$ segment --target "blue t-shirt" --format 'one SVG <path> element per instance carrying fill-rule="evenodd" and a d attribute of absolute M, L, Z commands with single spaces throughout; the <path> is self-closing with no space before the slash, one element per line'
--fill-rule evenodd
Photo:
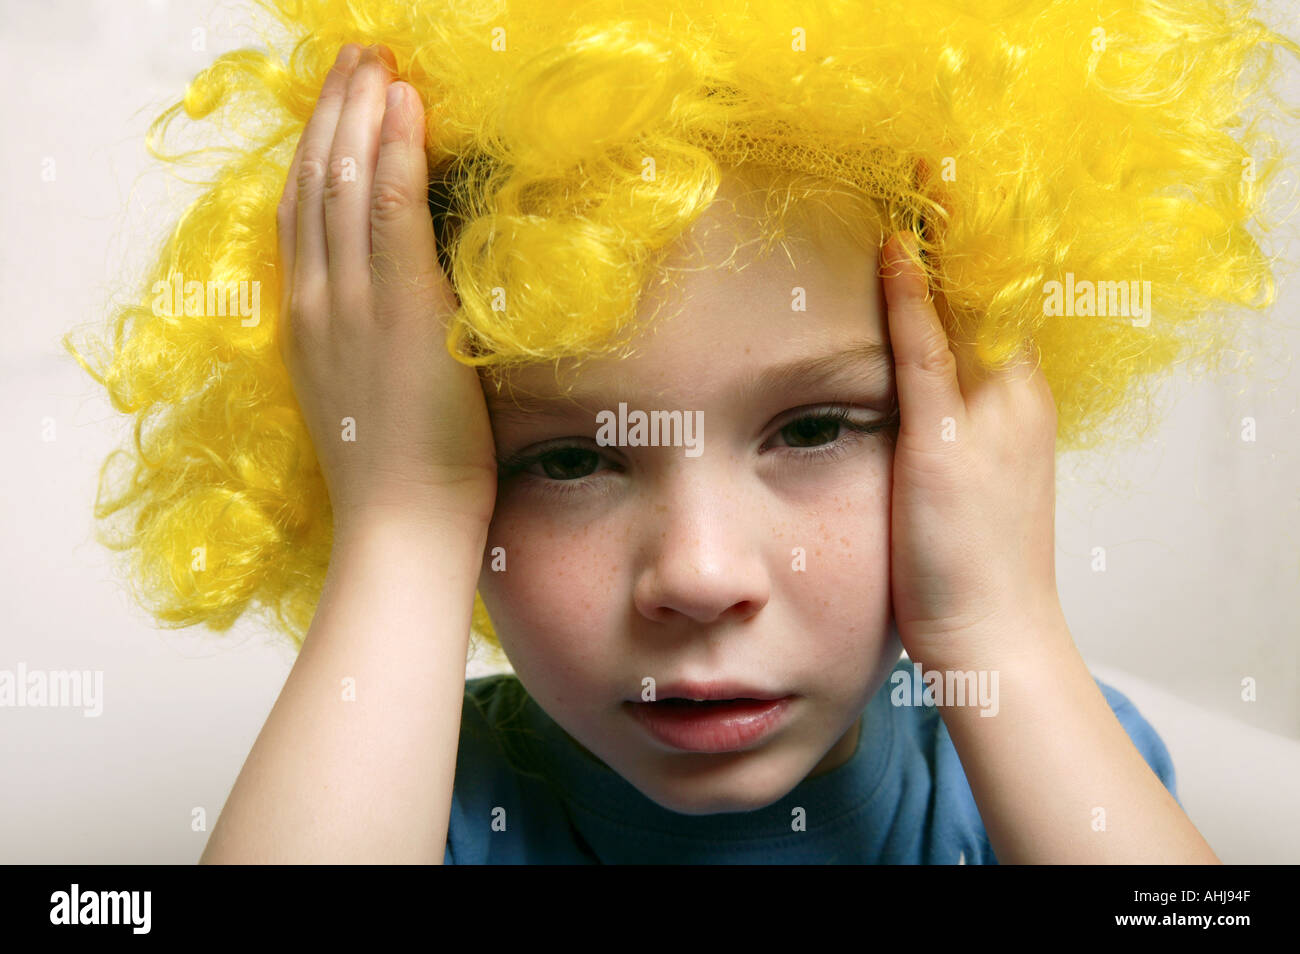
<path fill-rule="evenodd" d="M 756 811 L 690 816 L 661 807 L 584 749 L 536 704 L 513 675 L 499 674 L 467 680 L 445 858 L 446 864 L 827 864 L 997 864 L 963 770 L 938 707 L 891 704 L 892 673 L 865 709 L 856 750 L 848 762 L 799 784 L 781 800 Z M 1177 800 L 1173 763 L 1161 739 L 1124 695 L 1098 681 L 1107 702 L 1148 764 Z M 795 807 L 802 808 L 806 830 L 792 830 Z M 902 658 L 894 671 L 904 670 L 911 684 L 912 663 Z"/>

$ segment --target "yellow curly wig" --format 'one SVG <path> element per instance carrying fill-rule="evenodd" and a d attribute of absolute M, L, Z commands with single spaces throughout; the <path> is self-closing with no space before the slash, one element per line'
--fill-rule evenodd
<path fill-rule="evenodd" d="M 219 148 L 203 193 L 177 220 L 134 300 L 114 309 L 94 366 L 67 334 L 64 344 L 134 422 L 134 443 L 103 462 L 95 510 L 104 544 L 133 555 L 128 579 L 161 625 L 227 628 L 253 608 L 300 647 L 315 610 L 331 550 L 332 518 L 324 482 L 274 340 L 279 290 L 275 213 L 296 143 L 340 45 L 385 43 L 426 105 L 432 200 L 443 263 L 461 300 L 447 343 L 454 355 L 486 372 L 515 364 L 607 354 L 626 340 L 636 304 L 662 253 L 710 205 L 723 167 L 775 170 L 766 232 L 775 235 L 786 212 L 814 207 L 849 224 L 869 206 L 885 227 L 919 232 L 930 279 L 951 305 L 949 336 L 971 343 L 990 367 L 1034 341 L 1058 406 L 1060 448 L 1081 450 L 1143 430 L 1150 420 L 1132 408 L 1168 368 L 1234 351 L 1234 310 L 1266 308 L 1276 297 L 1270 263 L 1247 226 L 1264 227 L 1264 196 L 1287 157 L 1259 122 L 1266 105 L 1294 119 L 1272 91 L 1278 50 L 1300 53 L 1296 42 L 1269 29 L 1247 0 L 1073 0 L 882 2 L 551 0 L 264 0 L 266 48 L 220 55 L 150 127 L 148 149 L 159 161 L 194 164 L 193 153 L 168 154 L 158 147 L 178 113 L 240 132 L 247 146 Z M 1116 314 L 1048 315 L 1044 290 L 1065 279 L 1150 282 L 1153 313 L 1146 324 Z M 159 306 L 158 291 L 194 282 L 257 282 L 266 311 L 256 322 Z M 482 600 L 476 599 L 474 632 L 499 652 Z M 495 288 L 508 289 L 509 313 L 491 308 Z"/>

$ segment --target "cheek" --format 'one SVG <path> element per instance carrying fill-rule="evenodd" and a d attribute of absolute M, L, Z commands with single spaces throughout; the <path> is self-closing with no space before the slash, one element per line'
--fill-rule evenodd
<path fill-rule="evenodd" d="M 773 597 L 786 603 L 813 638 L 804 641 L 814 659 L 829 666 L 841 664 L 847 658 L 866 658 L 886 636 L 891 616 L 889 559 L 890 551 L 891 458 L 882 458 L 845 479 L 828 482 L 817 497 L 818 506 L 801 509 L 782 538 L 783 549 L 774 554 Z"/>
<path fill-rule="evenodd" d="M 503 648 L 522 677 L 535 660 L 547 660 L 552 669 L 558 664 L 570 670 L 565 678 L 576 681 L 583 670 L 600 671 L 600 649 L 626 620 L 615 605 L 616 581 L 620 575 L 622 542 L 610 528 L 544 519 L 539 505 L 504 498 L 499 501 L 490 527 L 478 586 Z"/>

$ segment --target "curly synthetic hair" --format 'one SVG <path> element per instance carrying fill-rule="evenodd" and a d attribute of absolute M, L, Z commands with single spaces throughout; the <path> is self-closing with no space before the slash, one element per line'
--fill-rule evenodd
<path fill-rule="evenodd" d="M 221 54 L 149 128 L 152 156 L 178 167 L 212 160 L 201 196 L 179 216 L 139 288 L 113 311 L 95 363 L 67 335 L 63 342 L 134 424 L 134 440 L 103 463 L 95 508 L 103 543 L 131 555 L 128 580 L 160 624 L 225 630 L 248 611 L 268 610 L 267 622 L 300 647 L 314 613 L 332 547 L 332 517 L 326 487 L 274 339 L 280 295 L 275 214 L 295 145 L 340 45 L 385 43 L 427 107 L 427 149 L 440 258 L 461 300 L 446 342 L 458 359 L 491 375 L 515 365 L 625 353 L 639 300 L 667 250 L 713 202 L 722 169 L 768 170 L 766 237 L 778 237 L 791 213 L 810 221 L 835 219 L 863 242 L 878 242 L 881 228 L 918 233 L 928 275 L 949 303 L 948 332 L 991 367 L 1013 358 L 1032 341 L 1057 403 L 1060 449 L 1087 449 L 1145 432 L 1153 385 L 1175 365 L 1212 367 L 1236 348 L 1243 309 L 1264 310 L 1276 297 L 1270 259 L 1262 249 L 1270 184 L 1288 159 L 1264 119 L 1294 116 L 1273 93 L 1280 51 L 1300 52 L 1246 0 L 1065 0 L 846 3 L 775 0 L 552 2 L 548 0 L 261 0 L 265 47 Z M 1103 312 L 1105 294 L 1063 316 L 1045 306 L 1051 282 L 1151 283 L 1149 320 Z M 177 306 L 193 281 L 265 288 L 260 319 Z M 242 136 L 245 144 L 173 154 L 159 146 L 180 114 Z M 474 632 L 498 649 L 482 600 L 475 598 Z M 510 308 L 493 308 L 501 288 Z"/>

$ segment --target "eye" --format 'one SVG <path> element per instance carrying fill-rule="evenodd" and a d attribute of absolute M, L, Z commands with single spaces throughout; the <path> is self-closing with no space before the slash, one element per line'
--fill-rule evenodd
<path fill-rule="evenodd" d="M 877 416 L 869 419 L 855 417 L 849 407 L 842 406 L 814 412 L 801 414 L 789 420 L 776 433 L 786 444 L 788 455 L 798 458 L 811 459 L 837 456 L 848 451 L 848 447 L 869 435 L 890 429 L 898 418 L 897 409 L 884 418 Z M 841 437 L 842 431 L 848 431 L 850 436 Z"/>
<path fill-rule="evenodd" d="M 599 473 L 602 461 L 610 461 L 606 455 L 590 447 L 577 444 L 556 442 L 529 453 L 502 457 L 498 463 L 498 478 L 501 482 L 517 476 L 521 476 L 547 493 L 562 494 L 578 492 L 601 481 L 586 479 Z"/>
<path fill-rule="evenodd" d="M 601 460 L 601 454 L 586 448 L 574 446 L 564 446 L 535 456 L 532 462 L 539 464 L 545 476 L 550 479 L 564 481 L 577 479 L 588 476 L 595 471 Z"/>

